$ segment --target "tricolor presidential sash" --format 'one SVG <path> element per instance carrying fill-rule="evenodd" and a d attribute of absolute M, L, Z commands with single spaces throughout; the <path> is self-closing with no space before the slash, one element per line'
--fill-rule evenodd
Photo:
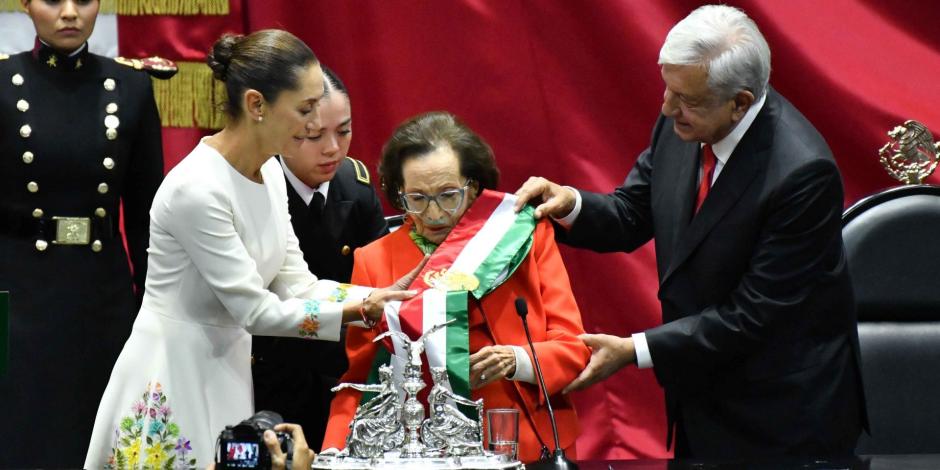
<path fill-rule="evenodd" d="M 531 249 L 536 221 L 533 207 L 527 206 L 517 214 L 513 208 L 518 197 L 509 194 L 484 189 L 441 244 L 432 254 L 426 265 L 409 287 L 420 292 L 412 299 L 387 303 L 381 329 L 405 333 L 414 341 L 433 326 L 453 320 L 447 327 L 429 335 L 425 343 L 426 363 L 428 367 L 447 367 L 449 383 L 443 384 L 456 394 L 470 398 L 469 372 L 469 347 L 468 294 L 479 299 L 491 292 L 512 275 Z M 375 356 L 368 383 L 378 382 L 377 367 L 390 361 L 393 365 L 395 380 L 401 383 L 403 370 L 408 360 L 405 347 L 393 334 Z"/>

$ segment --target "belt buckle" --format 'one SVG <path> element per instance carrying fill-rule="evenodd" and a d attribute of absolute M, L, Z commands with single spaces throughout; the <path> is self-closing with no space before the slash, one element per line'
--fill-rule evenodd
<path fill-rule="evenodd" d="M 56 224 L 56 237 L 53 243 L 63 245 L 87 245 L 90 241 L 90 218 L 86 217 L 63 217 L 56 216 L 52 217 Z"/>

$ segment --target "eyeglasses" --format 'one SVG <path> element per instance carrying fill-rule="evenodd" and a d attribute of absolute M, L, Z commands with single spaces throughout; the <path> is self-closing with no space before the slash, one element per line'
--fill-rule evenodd
<path fill-rule="evenodd" d="M 461 205 L 464 199 L 467 190 L 473 181 L 469 178 L 463 187 L 456 189 L 446 190 L 432 196 L 417 192 L 411 193 L 399 193 L 402 204 L 405 210 L 410 213 L 417 214 L 423 213 L 429 206 L 431 201 L 435 202 L 441 210 L 454 214 Z"/>

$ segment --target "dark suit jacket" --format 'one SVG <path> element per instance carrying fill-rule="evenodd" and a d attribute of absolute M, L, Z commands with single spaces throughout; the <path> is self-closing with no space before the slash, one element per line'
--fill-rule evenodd
<path fill-rule="evenodd" d="M 765 105 L 734 151 L 697 215 L 693 215 L 700 143 L 685 143 L 672 131 L 673 121 L 661 115 L 656 124 L 650 147 L 642 153 L 623 185 L 610 194 L 583 193 L 583 209 L 570 231 L 558 235 L 563 242 L 600 251 L 633 251 L 653 237 L 655 241 L 663 324 L 646 332 L 656 377 L 665 390 L 670 434 L 677 422 L 687 441 L 678 450 L 696 457 L 772 456 L 785 454 L 828 455 L 850 452 L 866 419 L 859 367 L 855 309 L 841 238 L 842 185 L 840 175 L 827 144 L 810 123 L 782 96 L 770 89 Z"/>
<path fill-rule="evenodd" d="M 253 371 L 255 390 L 256 410 L 269 409 L 281 413 L 286 421 L 301 424 L 311 445 L 318 446 L 325 430 L 332 394 L 329 390 L 346 370 L 348 366 L 343 342 L 309 341 L 296 339 L 255 336 L 253 340 Z M 348 283 L 351 276 L 354 250 L 388 233 L 382 209 L 366 168 L 361 162 L 346 157 L 330 184 L 321 224 L 314 224 L 308 219 L 309 207 L 287 181 L 289 209 L 292 225 L 310 271 L 319 278 Z M 297 361 L 306 361 L 306 373 L 298 373 Z"/>

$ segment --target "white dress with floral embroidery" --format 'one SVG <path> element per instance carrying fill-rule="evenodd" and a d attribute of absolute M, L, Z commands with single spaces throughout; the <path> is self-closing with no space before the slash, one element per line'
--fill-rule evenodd
<path fill-rule="evenodd" d="M 214 458 L 216 438 L 226 425 L 236 424 L 254 413 L 250 362 L 251 334 L 298 337 L 337 341 L 340 335 L 342 301 L 349 295 L 364 296 L 367 290 L 317 279 L 308 271 L 289 220 L 285 181 L 278 163 L 273 159 L 261 166 L 262 184 L 251 181 L 232 168 L 220 153 L 202 142 L 169 173 L 157 193 L 151 209 L 149 260 L 145 296 L 131 335 L 113 369 L 109 383 L 100 404 L 84 468 L 205 468 Z"/>

